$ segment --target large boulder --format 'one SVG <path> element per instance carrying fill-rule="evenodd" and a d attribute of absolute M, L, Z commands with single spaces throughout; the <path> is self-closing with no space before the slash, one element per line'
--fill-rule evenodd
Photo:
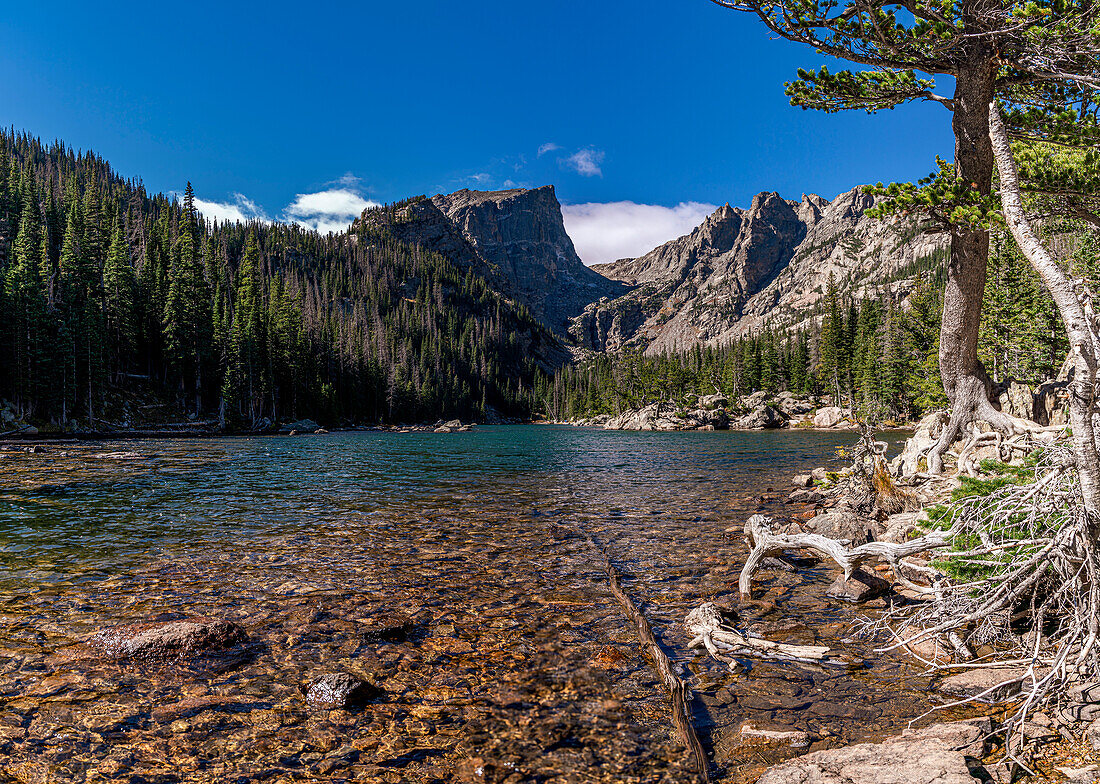
<path fill-rule="evenodd" d="M 742 409 L 749 410 L 760 408 L 767 402 L 769 396 L 766 391 L 761 390 L 740 399 L 740 404 Z"/>
<path fill-rule="evenodd" d="M 726 408 L 729 404 L 729 400 L 727 396 L 722 394 L 716 394 L 698 397 L 698 406 L 704 409 Z"/>
<path fill-rule="evenodd" d="M 299 433 L 313 433 L 319 429 L 320 425 L 315 421 L 308 419 L 305 419 L 289 423 L 284 425 L 280 428 L 280 432 L 285 433 L 290 433 L 296 431 Z"/>
<path fill-rule="evenodd" d="M 748 414 L 734 421 L 731 426 L 735 429 L 778 429 L 787 426 L 787 418 L 778 410 L 768 404 L 754 410 Z"/>
<path fill-rule="evenodd" d="M 875 519 L 863 516 L 849 510 L 840 509 L 818 515 L 802 524 L 806 530 L 835 540 L 847 540 L 851 546 L 858 546 L 880 538 L 883 532 L 881 524 Z"/>
<path fill-rule="evenodd" d="M 1035 416 L 1035 395 L 1029 386 L 1010 378 L 1003 384 L 997 400 L 1002 411 L 1018 418 L 1033 420 Z"/>
<path fill-rule="evenodd" d="M 934 725 L 918 730 L 911 730 L 881 743 L 867 743 L 814 752 L 773 767 L 757 780 L 757 784 L 914 784 L 977 784 L 967 763 L 980 759 L 986 751 L 985 738 L 989 731 L 989 719 Z"/>
<path fill-rule="evenodd" d="M 945 411 L 933 411 L 921 419 L 917 426 L 914 435 L 907 440 L 902 452 L 890 464 L 892 472 L 897 476 L 908 476 L 927 470 L 926 456 L 929 450 L 937 443 L 943 428 L 947 424 L 949 417 Z"/>
<path fill-rule="evenodd" d="M 786 391 L 779 394 L 776 398 L 773 405 L 788 417 L 792 417 L 801 416 L 809 413 L 814 410 L 815 404 L 811 401 L 798 398 L 792 393 Z"/>
<path fill-rule="evenodd" d="M 852 415 L 850 410 L 834 406 L 829 406 L 818 409 L 813 418 L 814 427 L 821 428 L 831 428 L 850 423 Z"/>
<path fill-rule="evenodd" d="M 709 427 L 713 429 L 727 429 L 729 425 L 729 417 L 725 410 L 720 408 L 712 409 L 699 408 L 689 412 L 684 419 L 686 420 L 685 427 L 694 427 L 696 428 Z"/>

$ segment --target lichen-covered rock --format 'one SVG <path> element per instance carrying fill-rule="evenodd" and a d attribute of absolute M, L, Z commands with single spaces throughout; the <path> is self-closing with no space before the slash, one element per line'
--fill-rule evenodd
<path fill-rule="evenodd" d="M 731 423 L 732 429 L 778 429 L 787 426 L 787 419 L 779 410 L 769 405 L 765 405 Z"/>
<path fill-rule="evenodd" d="M 882 524 L 873 518 L 866 517 L 844 508 L 818 515 L 802 524 L 806 530 L 832 539 L 848 541 L 851 546 L 858 546 L 880 538 L 882 533 Z"/>
<path fill-rule="evenodd" d="M 926 456 L 928 452 L 937 442 L 944 426 L 950 418 L 945 411 L 933 411 L 922 418 L 918 424 L 914 433 L 906 442 L 901 454 L 891 461 L 890 467 L 895 476 L 908 476 L 927 470 Z"/>
<path fill-rule="evenodd" d="M 830 428 L 850 424 L 852 414 L 850 410 L 834 406 L 829 406 L 818 409 L 813 418 L 813 423 L 814 427 L 823 428 Z"/>

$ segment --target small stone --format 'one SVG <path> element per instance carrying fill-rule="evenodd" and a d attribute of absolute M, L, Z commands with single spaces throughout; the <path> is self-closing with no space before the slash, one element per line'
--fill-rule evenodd
<path fill-rule="evenodd" d="M 313 707 L 327 709 L 348 709 L 361 707 L 384 693 L 376 686 L 346 673 L 330 673 L 321 676 L 311 683 L 306 694 L 306 702 Z"/>
<path fill-rule="evenodd" d="M 813 486 L 814 482 L 813 476 L 809 474 L 800 474 L 793 477 L 792 484 L 798 488 L 809 488 Z"/>
<path fill-rule="evenodd" d="M 618 668 L 628 662 L 628 658 L 617 648 L 609 645 L 610 646 L 604 646 L 592 660 L 594 664 L 609 669 L 614 668 Z"/>
<path fill-rule="evenodd" d="M 190 723 L 181 719 L 173 721 L 169 726 L 169 729 L 176 734 L 186 733 L 191 727 Z"/>

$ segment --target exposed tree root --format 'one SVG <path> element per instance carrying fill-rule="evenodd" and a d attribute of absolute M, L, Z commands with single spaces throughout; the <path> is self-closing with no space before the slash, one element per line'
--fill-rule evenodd
<path fill-rule="evenodd" d="M 1005 674 L 1001 681 L 962 703 L 994 699 L 1010 686 L 1020 695 L 1006 726 L 1008 734 L 1036 709 L 1062 706 L 1072 684 L 1100 683 L 1100 643 L 1096 629 L 1100 611 L 1100 560 L 1092 522 L 1082 502 L 1075 455 L 1063 442 L 1041 447 L 1033 484 L 1009 484 L 985 496 L 966 497 L 949 507 L 951 527 L 899 545 L 875 542 L 855 547 L 814 534 L 783 535 L 772 532 L 769 519 L 756 514 L 745 525 L 752 549 L 738 584 L 743 595 L 750 594 L 752 577 L 764 556 L 794 549 L 811 549 L 835 561 L 848 577 L 860 564 L 876 559 L 890 563 L 897 581 L 923 595 L 927 601 L 896 605 L 875 619 L 861 619 L 861 632 L 886 638 L 880 652 L 906 648 L 934 672 L 958 668 L 998 670 Z M 906 560 L 917 554 L 936 552 L 938 559 L 926 564 Z"/>

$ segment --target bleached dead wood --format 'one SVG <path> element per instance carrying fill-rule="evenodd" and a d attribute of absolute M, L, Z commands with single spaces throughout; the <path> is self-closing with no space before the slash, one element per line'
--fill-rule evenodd
<path fill-rule="evenodd" d="M 691 611 L 685 621 L 685 626 L 694 637 L 689 643 L 689 648 L 705 647 L 714 658 L 730 663 L 729 653 L 746 653 L 784 658 L 806 660 L 821 660 L 829 654 L 829 648 L 825 646 L 792 645 L 742 635 L 725 624 L 720 612 L 713 603 L 708 602 Z"/>
<path fill-rule="evenodd" d="M 840 566 L 847 580 L 862 563 L 874 560 L 884 561 L 895 567 L 906 558 L 920 553 L 947 547 L 954 531 L 935 532 L 920 538 L 901 543 L 870 542 L 854 548 L 847 547 L 846 543 L 816 534 L 776 534 L 771 529 L 772 518 L 757 514 L 749 518 L 746 525 L 746 532 L 752 549 L 739 577 L 739 591 L 743 597 L 751 597 L 751 581 L 764 557 L 789 550 L 806 549 L 815 551 L 828 557 Z M 927 590 L 910 582 L 895 569 L 899 579 L 909 587 L 922 591 Z"/>

